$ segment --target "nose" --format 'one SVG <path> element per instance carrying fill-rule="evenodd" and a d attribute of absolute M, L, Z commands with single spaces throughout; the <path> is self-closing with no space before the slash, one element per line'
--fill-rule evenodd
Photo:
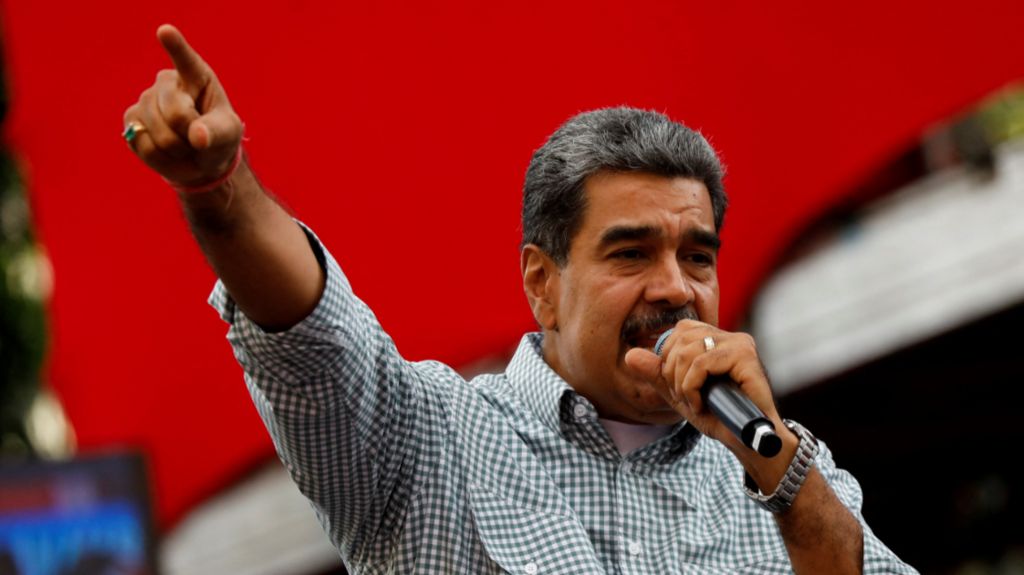
<path fill-rule="evenodd" d="M 681 307 L 693 302 L 695 296 L 690 280 L 686 275 L 675 255 L 671 254 L 660 258 L 656 265 L 652 267 L 645 291 L 645 298 L 648 303 L 661 305 L 673 308 Z"/>

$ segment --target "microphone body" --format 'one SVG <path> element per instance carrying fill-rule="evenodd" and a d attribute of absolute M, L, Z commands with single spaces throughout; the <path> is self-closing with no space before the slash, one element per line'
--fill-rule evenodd
<path fill-rule="evenodd" d="M 782 441 L 776 433 L 775 426 L 748 397 L 741 392 L 738 385 L 726 376 L 708 376 L 702 388 L 702 397 L 716 417 L 725 424 L 727 428 L 749 448 L 766 457 L 773 457 L 781 451 Z M 660 336 L 653 351 L 660 356 L 664 343 L 673 330 L 669 329 Z"/>

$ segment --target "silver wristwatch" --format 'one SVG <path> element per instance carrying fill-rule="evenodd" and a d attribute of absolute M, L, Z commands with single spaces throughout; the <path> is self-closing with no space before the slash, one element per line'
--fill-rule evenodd
<path fill-rule="evenodd" d="M 798 492 L 810 471 L 819 450 L 817 441 L 807 429 L 792 420 L 784 420 L 784 424 L 799 437 L 799 443 L 795 455 L 782 479 L 773 493 L 769 495 L 761 494 L 756 483 L 749 474 L 744 474 L 744 489 L 747 495 L 767 510 L 773 513 L 781 513 L 789 509 Z"/>

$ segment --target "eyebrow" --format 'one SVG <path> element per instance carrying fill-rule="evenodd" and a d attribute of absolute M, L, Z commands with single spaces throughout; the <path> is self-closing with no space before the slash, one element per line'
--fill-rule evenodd
<path fill-rule="evenodd" d="M 599 243 L 601 249 L 620 242 L 646 240 L 662 236 L 663 232 L 659 227 L 643 225 L 639 226 L 613 226 L 602 233 Z M 718 251 L 721 245 L 721 239 L 717 233 L 695 228 L 690 228 L 681 236 L 684 242 L 697 244 L 713 250 Z"/>
<path fill-rule="evenodd" d="M 704 246 L 717 252 L 721 246 L 721 241 L 720 237 L 717 233 L 699 229 L 689 229 L 684 234 L 684 239 L 696 244 Z"/>
<path fill-rule="evenodd" d="M 653 226 L 613 226 L 602 233 L 599 244 L 602 248 L 610 245 L 626 241 L 646 240 L 661 235 L 661 231 Z"/>

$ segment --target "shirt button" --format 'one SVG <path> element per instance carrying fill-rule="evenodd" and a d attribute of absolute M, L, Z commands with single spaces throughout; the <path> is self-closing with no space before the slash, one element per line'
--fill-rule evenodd
<path fill-rule="evenodd" d="M 586 416 L 588 412 L 587 407 L 581 404 L 575 404 L 573 412 L 576 418 L 582 418 Z"/>
<path fill-rule="evenodd" d="M 633 556 L 640 556 L 642 549 L 640 544 L 636 542 L 629 542 L 628 549 L 629 553 Z"/>
<path fill-rule="evenodd" d="M 528 575 L 535 575 L 538 571 L 538 566 L 533 562 L 528 562 L 524 567 L 524 572 Z"/>

